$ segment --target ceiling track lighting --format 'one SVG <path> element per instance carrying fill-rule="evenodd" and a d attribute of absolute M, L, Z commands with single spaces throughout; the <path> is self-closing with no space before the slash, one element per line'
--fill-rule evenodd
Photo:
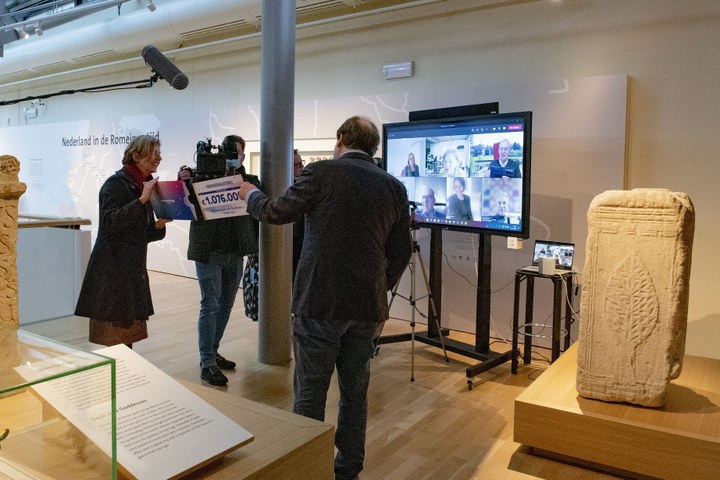
<path fill-rule="evenodd" d="M 25 31 L 24 27 L 19 27 L 15 29 L 17 34 L 20 39 L 25 39 L 29 38 L 29 36 L 28 32 Z"/>
<path fill-rule="evenodd" d="M 72 8 L 61 9 L 61 10 L 42 17 L 45 27 L 54 26 L 65 23 L 77 18 L 95 13 L 104 9 L 114 6 L 118 6 L 118 14 L 121 5 L 132 0 L 96 0 L 92 3 L 86 3 L 76 0 L 76 5 Z M 31 33 L 41 35 L 45 32 L 37 19 L 30 19 L 21 21 L 14 23 L 6 23 L 0 22 L 0 38 L 2 33 L 15 31 L 17 35 L 18 39 L 28 39 Z M 153 12 L 157 8 L 152 0 L 142 0 L 144 5 Z M 67 0 L 54 0 L 53 3 L 62 4 L 72 3 Z M 10 42 L 5 40 L 0 42 L 0 47 Z M 1 16 L 4 18 L 10 14 L 3 13 Z M 36 0 L 31 3 L 41 3 Z"/>

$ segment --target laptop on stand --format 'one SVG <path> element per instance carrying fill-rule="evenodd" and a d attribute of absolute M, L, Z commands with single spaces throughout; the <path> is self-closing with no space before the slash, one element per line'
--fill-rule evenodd
<path fill-rule="evenodd" d="M 567 243 L 541 240 L 536 240 L 534 245 L 532 265 L 524 267 L 521 270 L 533 272 L 538 272 L 541 257 L 551 257 L 555 259 L 555 266 L 556 270 L 571 271 L 574 259 L 575 244 L 571 243 Z"/>

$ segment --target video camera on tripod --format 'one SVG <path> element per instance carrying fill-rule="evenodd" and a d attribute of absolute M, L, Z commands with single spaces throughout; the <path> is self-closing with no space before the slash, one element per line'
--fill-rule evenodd
<path fill-rule="evenodd" d="M 209 138 L 204 141 L 198 141 L 196 148 L 196 163 L 197 167 L 194 173 L 195 181 L 203 181 L 236 174 L 240 173 L 240 161 L 236 143 L 231 137 L 226 137 L 225 141 L 220 145 L 214 146 Z"/>

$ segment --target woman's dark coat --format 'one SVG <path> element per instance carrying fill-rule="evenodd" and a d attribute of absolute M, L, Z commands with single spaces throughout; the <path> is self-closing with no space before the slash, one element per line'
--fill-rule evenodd
<path fill-rule="evenodd" d="M 99 193 L 99 228 L 95 245 L 91 254 L 74 315 L 109 321 L 129 322 L 146 319 L 154 313 L 146 267 L 147 247 L 149 242 L 164 239 L 166 228 L 156 229 L 154 216 L 150 202 L 143 204 L 139 201 L 142 190 L 134 181 L 126 168 L 118 171 L 105 182 Z"/>

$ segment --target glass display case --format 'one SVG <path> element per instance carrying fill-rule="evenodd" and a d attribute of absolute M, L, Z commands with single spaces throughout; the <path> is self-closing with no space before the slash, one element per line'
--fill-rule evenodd
<path fill-rule="evenodd" d="M 0 326 L 0 479 L 117 479 L 115 380 L 115 359 L 84 351 L 8 326 Z"/>

